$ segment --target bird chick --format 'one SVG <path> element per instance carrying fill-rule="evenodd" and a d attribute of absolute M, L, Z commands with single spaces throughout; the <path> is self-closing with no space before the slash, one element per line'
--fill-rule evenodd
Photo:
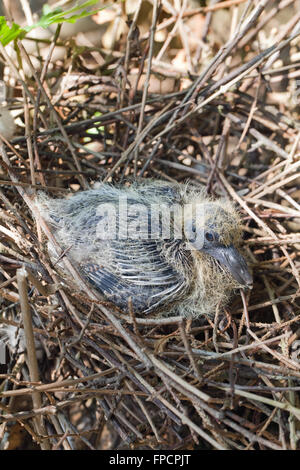
<path fill-rule="evenodd" d="M 177 314 L 190 317 L 198 317 L 203 314 L 213 315 L 218 305 L 225 305 L 235 288 L 251 287 L 252 279 L 245 260 L 238 249 L 241 238 L 240 217 L 232 203 L 224 199 L 213 200 L 207 196 L 203 190 L 194 189 L 188 184 L 177 184 L 151 181 L 143 184 L 134 184 L 129 187 L 117 187 L 102 183 L 98 188 L 79 192 L 66 199 L 52 199 L 43 194 L 38 195 L 37 205 L 41 213 L 49 223 L 62 250 L 67 250 L 67 255 L 85 279 L 98 291 L 124 311 L 128 311 L 130 297 L 133 310 L 138 314 Z M 52 258 L 58 260 L 59 254 L 50 243 L 49 251 Z"/>

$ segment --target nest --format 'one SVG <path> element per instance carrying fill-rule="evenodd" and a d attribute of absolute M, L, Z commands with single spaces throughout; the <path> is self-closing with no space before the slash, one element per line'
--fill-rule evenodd
<path fill-rule="evenodd" d="M 3 448 L 84 449 L 299 449 L 300 427 L 299 302 L 300 199 L 299 186 L 299 105 L 295 82 L 299 72 L 299 15 L 295 15 L 297 2 L 266 9 L 267 1 L 254 1 L 249 12 L 242 4 L 240 23 L 232 1 L 227 1 L 229 18 L 235 32 L 223 42 L 213 34 L 212 20 L 220 7 L 214 1 L 210 7 L 185 10 L 177 17 L 162 3 L 159 10 L 151 6 L 149 31 L 139 35 L 139 14 L 131 16 L 127 34 L 117 39 L 112 50 L 84 46 L 75 53 L 72 39 L 61 43 L 58 35 L 51 41 L 48 54 L 40 69 L 32 64 L 32 57 L 41 60 L 36 50 L 29 55 L 20 42 L 19 76 L 16 80 L 7 50 L 0 46 L 7 87 L 14 80 L 14 93 L 8 100 L 9 109 L 17 111 L 19 127 L 11 140 L 1 137 L 1 219 L 0 292 L 2 297 L 0 317 L 2 328 L 13 327 L 22 333 L 19 342 L 9 349 L 7 366 L 2 366 L 0 378 L 0 438 Z M 35 210 L 33 202 L 36 191 L 43 190 L 53 197 L 88 188 L 99 181 L 126 183 L 137 179 L 150 178 L 204 185 L 211 196 L 228 196 L 241 210 L 244 235 L 244 245 L 254 273 L 254 289 L 248 294 L 239 291 L 226 309 L 217 309 L 214 317 L 189 320 L 181 317 L 141 318 L 136 311 L 127 316 L 111 304 L 97 299 L 86 285 L 81 292 L 71 279 L 79 277 L 66 252 L 61 253 L 71 274 L 64 279 L 47 253 L 47 239 L 54 236 Z M 166 29 L 171 44 L 179 25 L 201 16 L 204 26 L 197 47 L 193 48 L 184 28 L 177 34 L 188 65 L 184 72 L 157 54 L 155 31 Z M 259 45 L 260 34 L 273 26 L 270 44 Z M 53 50 L 64 45 L 67 60 L 53 59 Z M 154 90 L 156 82 L 169 82 L 169 91 Z M 87 67 L 99 54 L 104 63 Z M 283 12 L 288 15 L 284 26 L 278 19 Z M 22 79 L 21 67 L 26 66 L 27 71 Z M 22 342 L 26 344 L 26 354 L 22 353 Z"/>

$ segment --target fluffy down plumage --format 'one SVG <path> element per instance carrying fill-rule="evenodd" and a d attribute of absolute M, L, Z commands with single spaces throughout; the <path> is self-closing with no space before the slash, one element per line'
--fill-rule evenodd
<path fill-rule="evenodd" d="M 67 255 L 87 281 L 98 291 L 124 311 L 128 311 L 128 302 L 131 297 L 133 310 L 138 314 L 169 313 L 197 317 L 203 314 L 213 314 L 218 304 L 225 305 L 234 289 L 251 285 L 252 279 L 244 259 L 237 249 L 241 238 L 240 220 L 239 215 L 230 201 L 224 199 L 212 200 L 201 190 L 196 190 L 187 184 L 173 184 L 153 181 L 143 184 L 134 184 L 129 187 L 118 187 L 101 183 L 98 188 L 80 192 L 65 199 L 53 199 L 43 194 L 39 195 L 36 204 L 42 215 L 49 223 L 62 251 L 67 250 Z M 49 243 L 49 250 L 52 258 L 55 262 L 60 254 Z"/>

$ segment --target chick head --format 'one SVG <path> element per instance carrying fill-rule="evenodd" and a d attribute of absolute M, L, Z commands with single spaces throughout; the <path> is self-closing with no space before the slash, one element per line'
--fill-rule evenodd
<path fill-rule="evenodd" d="M 237 247 L 241 239 L 241 229 L 240 216 L 232 204 L 228 201 L 221 200 L 204 202 L 195 200 L 185 215 L 184 227 L 187 243 L 195 253 L 195 256 L 210 256 L 229 272 L 239 286 L 251 287 L 253 281 L 246 262 Z"/>

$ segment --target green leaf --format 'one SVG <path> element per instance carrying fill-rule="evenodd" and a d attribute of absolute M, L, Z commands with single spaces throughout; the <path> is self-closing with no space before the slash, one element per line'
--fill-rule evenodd
<path fill-rule="evenodd" d="M 8 26 L 6 20 L 4 16 L 0 16 L 0 42 L 1 42 L 3 46 L 5 46 L 12 41 L 17 38 L 22 38 L 26 35 L 26 31 L 23 29 L 17 24 L 13 23 L 11 28 Z"/>
<path fill-rule="evenodd" d="M 48 28 L 52 24 L 57 24 L 66 22 L 70 23 L 74 23 L 79 19 L 93 15 L 107 6 L 91 11 L 85 9 L 98 3 L 98 0 L 89 0 L 81 4 L 75 6 L 67 10 L 63 10 L 60 8 L 51 9 L 49 5 L 45 4 L 43 7 L 43 13 L 38 22 L 32 25 L 22 28 L 17 24 L 13 23 L 12 27 L 9 27 L 4 16 L 0 16 L 0 41 L 5 46 L 14 39 L 22 39 L 30 31 L 38 27 Z"/>
<path fill-rule="evenodd" d="M 89 7 L 98 3 L 98 0 L 89 0 L 81 4 L 75 6 L 67 10 L 63 10 L 60 8 L 56 8 L 52 11 L 48 5 L 44 5 L 43 10 L 43 14 L 39 21 L 35 25 L 24 28 L 28 31 L 35 27 L 40 26 L 46 29 L 49 25 L 53 24 L 64 23 L 62 22 L 75 23 L 79 19 L 96 14 L 100 10 L 107 7 L 99 8 L 93 11 L 85 10 Z M 77 12 L 77 14 L 72 14 Z"/>

